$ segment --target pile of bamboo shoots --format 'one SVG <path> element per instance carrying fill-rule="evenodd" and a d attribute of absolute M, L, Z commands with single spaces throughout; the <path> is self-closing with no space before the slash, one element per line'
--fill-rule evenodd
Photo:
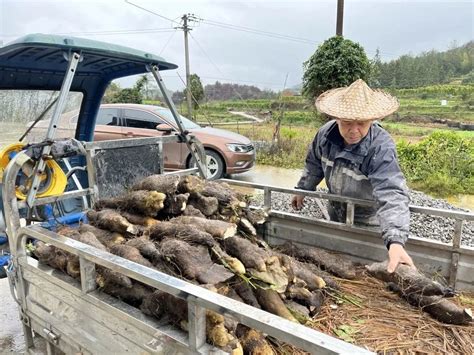
<path fill-rule="evenodd" d="M 257 307 L 295 322 L 303 323 L 316 317 L 328 294 L 339 288 L 332 275 L 347 279 L 357 278 L 356 267 L 349 259 L 319 249 L 288 244 L 270 248 L 257 234 L 258 227 L 265 222 L 267 215 L 262 209 L 250 209 L 246 196 L 234 191 L 225 183 L 206 181 L 194 176 L 152 175 L 137 183 L 124 195 L 97 201 L 93 210 L 88 211 L 87 216 L 90 224 L 82 224 L 76 230 L 65 226 L 57 231 L 66 236 L 148 267 L 185 280 L 244 303 Z M 413 270 L 400 266 L 395 274 L 386 274 L 386 264 L 369 265 L 368 273 L 393 284 L 392 288 L 410 303 L 423 308 L 439 321 L 455 324 L 467 324 L 472 321 L 472 314 L 443 298 L 450 295 L 449 290 Z M 187 330 L 187 305 L 185 301 L 145 285 L 104 267 L 97 267 L 97 283 L 102 291 L 142 310 L 145 314 L 159 318 L 165 317 L 182 329 Z M 212 311 L 206 311 L 208 343 L 235 354 L 274 354 L 274 349 L 263 334 Z M 80 278 L 79 259 L 75 256 L 38 241 L 35 252 L 39 260 L 76 278 Z"/>

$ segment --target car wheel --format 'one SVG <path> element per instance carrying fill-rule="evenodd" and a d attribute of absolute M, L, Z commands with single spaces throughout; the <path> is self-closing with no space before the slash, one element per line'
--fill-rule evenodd
<path fill-rule="evenodd" d="M 221 178 L 224 174 L 224 162 L 221 156 L 217 152 L 207 149 L 205 151 L 206 155 L 207 167 L 207 180 L 215 180 Z M 189 167 L 195 167 L 196 165 L 193 158 L 191 156 Z"/>

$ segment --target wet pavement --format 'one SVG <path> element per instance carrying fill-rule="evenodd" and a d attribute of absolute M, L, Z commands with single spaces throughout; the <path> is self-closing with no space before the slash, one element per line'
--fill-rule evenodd
<path fill-rule="evenodd" d="M 24 351 L 24 341 L 22 327 L 21 323 L 19 319 L 19 314 L 17 306 L 10 293 L 10 290 L 7 277 L 0 280 L 0 320 L 1 324 L 0 329 L 0 354 L 12 353 L 20 353 Z"/>
<path fill-rule="evenodd" d="M 261 165 L 257 165 L 251 170 L 247 172 L 240 174 L 231 175 L 231 179 L 240 181 L 244 181 L 275 186 L 287 188 L 291 188 L 295 187 L 300 177 L 301 177 L 302 169 L 287 169 L 270 166 Z"/>
<path fill-rule="evenodd" d="M 26 350 L 23 332 L 22 324 L 19 319 L 19 311 L 17 305 L 11 295 L 8 279 L 4 278 L 0 280 L 0 354 L 25 354 Z M 41 355 L 47 354 L 46 343 L 43 338 L 35 337 L 35 347 L 30 350 L 30 354 Z"/>

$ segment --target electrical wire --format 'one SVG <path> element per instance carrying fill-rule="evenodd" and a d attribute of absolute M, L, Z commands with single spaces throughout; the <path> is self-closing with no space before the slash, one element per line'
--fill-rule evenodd
<path fill-rule="evenodd" d="M 95 32 L 80 32 L 62 33 L 58 33 L 56 34 L 65 35 L 96 35 L 100 36 L 113 35 L 133 35 L 138 34 L 157 33 L 161 33 L 172 32 L 176 29 L 170 28 L 159 28 L 155 29 L 150 29 L 128 30 L 106 31 L 99 32 L 101 31 Z"/>
<path fill-rule="evenodd" d="M 190 36 L 200 49 L 201 51 L 207 58 L 210 62 L 216 69 L 220 74 L 224 76 L 224 75 L 220 69 L 218 67 L 212 60 L 206 52 L 199 43 L 190 32 L 189 34 Z M 247 102 L 243 99 L 239 92 L 232 86 L 231 87 L 233 91 L 235 92 L 240 99 L 247 107 L 250 113 L 252 111 L 250 107 Z"/>
<path fill-rule="evenodd" d="M 189 20 L 197 23 L 198 24 L 203 23 L 209 25 L 236 31 L 244 32 L 267 37 L 291 41 L 304 44 L 313 45 L 319 45 L 320 43 L 307 38 L 288 35 L 285 34 L 262 30 L 249 27 L 236 25 L 198 17 L 190 13 Z M 79 32 L 57 33 L 55 34 L 78 35 L 121 35 L 146 33 L 167 32 L 171 32 L 174 29 L 169 28 L 159 28 L 157 29 L 118 30 L 87 32 Z M 181 26 L 181 21 L 179 22 L 175 20 L 181 17 L 178 16 L 174 19 L 167 17 L 156 12 L 143 7 L 128 0 L 123 0 L 128 4 L 166 20 Z M 378 52 L 385 57 L 398 57 L 395 54 L 383 52 Z M 15 37 L 19 35 L 2 35 L 5 37 Z M 184 29 L 181 27 L 176 27 L 175 29 Z M 372 53 L 377 53 L 373 51 L 369 51 Z"/>
<path fill-rule="evenodd" d="M 315 41 L 305 38 L 293 36 L 277 33 L 255 29 L 248 27 L 241 26 L 223 23 L 222 22 L 204 19 L 201 19 L 201 22 L 208 25 L 224 28 L 237 31 L 251 33 L 263 36 L 271 37 L 272 38 L 283 39 L 296 42 L 314 45 L 320 43 Z"/>
<path fill-rule="evenodd" d="M 250 33 L 258 35 L 265 36 L 273 38 L 280 39 L 301 43 L 314 45 L 318 45 L 322 42 L 317 42 L 307 38 L 300 37 L 267 31 L 257 29 L 244 26 L 235 25 L 207 19 L 199 18 L 201 22 L 208 25 L 215 26 L 232 30 Z M 378 52 L 385 57 L 397 57 L 399 56 L 393 53 L 383 52 Z M 366 51 L 368 53 L 376 54 L 376 51 Z"/>
<path fill-rule="evenodd" d="M 128 0 L 125 0 L 125 2 L 142 10 L 150 13 L 154 15 L 169 21 L 173 23 L 180 24 L 180 23 L 172 19 L 165 16 L 159 14 L 155 12 L 145 8 L 133 3 Z"/>
<path fill-rule="evenodd" d="M 187 86 L 185 82 L 179 73 L 178 71 L 177 74 L 179 78 L 183 84 L 186 93 L 187 89 Z M 198 105 L 200 104 L 193 94 L 191 90 L 191 96 L 194 102 Z M 205 115 L 205 119 L 208 121 L 212 128 L 212 126 L 213 126 L 211 121 L 209 119 L 207 115 Z M 209 113 L 208 111 L 207 113 Z M 191 120 L 191 117 L 190 118 Z"/>
<path fill-rule="evenodd" d="M 159 53 L 159 56 L 161 56 L 161 55 L 171 41 L 175 34 L 176 34 L 177 30 L 176 28 L 174 31 L 168 39 L 167 41 Z"/>

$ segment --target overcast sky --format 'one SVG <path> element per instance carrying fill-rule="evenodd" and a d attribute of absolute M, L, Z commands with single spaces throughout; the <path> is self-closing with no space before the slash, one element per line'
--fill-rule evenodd
<path fill-rule="evenodd" d="M 267 0 L 242 1 L 214 0 L 154 0 L 130 0 L 130 2 L 155 13 L 153 14 L 121 0 L 62 0 L 40 1 L 0 0 L 0 39 L 4 45 L 20 36 L 31 33 L 64 34 L 115 43 L 151 52 L 179 65 L 178 70 L 163 73 L 169 88 L 174 90 L 184 87 L 178 76 L 185 77 L 183 32 L 172 28 L 179 25 L 180 17 L 186 13 L 192 13 L 203 20 L 193 24 L 190 41 L 191 72 L 199 74 L 204 84 L 220 81 L 254 85 L 281 91 L 288 74 L 287 88 L 301 82 L 303 62 L 313 54 L 318 44 L 335 34 L 337 0 L 295 0 L 291 1 Z M 433 49 L 441 51 L 448 49 L 453 43 L 462 44 L 473 39 L 473 1 L 375 0 L 345 0 L 344 19 L 344 36 L 361 44 L 371 59 L 379 47 L 383 61 L 394 59 L 403 54 L 416 54 Z M 134 80 L 121 81 L 122 86 L 129 86 Z M 283 34 L 286 39 L 276 38 Z"/>

